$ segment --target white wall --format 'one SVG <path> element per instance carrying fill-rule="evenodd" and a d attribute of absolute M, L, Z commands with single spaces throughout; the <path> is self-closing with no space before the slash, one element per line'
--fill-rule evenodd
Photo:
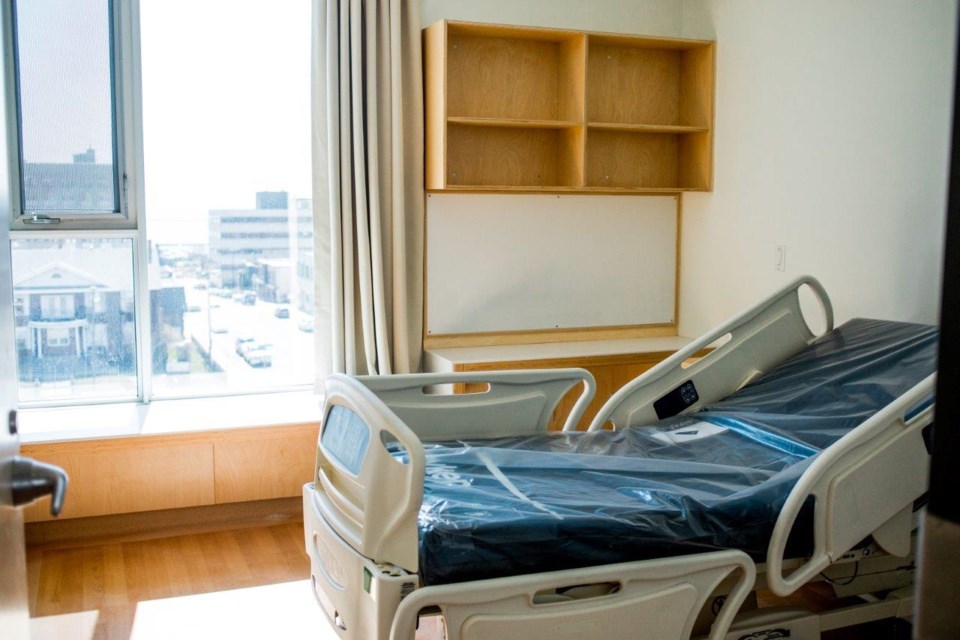
<path fill-rule="evenodd" d="M 683 36 L 718 40 L 714 192 L 684 195 L 680 316 L 683 335 L 696 335 L 804 272 L 819 277 L 832 297 L 839 322 L 856 315 L 937 323 L 952 89 L 955 13 L 953 0 L 808 0 L 801 2 L 782 0 L 683 0 Z M 774 271 L 775 245 L 786 244 L 786 272 Z"/>

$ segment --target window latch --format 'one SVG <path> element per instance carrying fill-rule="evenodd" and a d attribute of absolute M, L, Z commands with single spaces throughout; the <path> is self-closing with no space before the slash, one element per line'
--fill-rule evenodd
<path fill-rule="evenodd" d="M 34 214 L 33 215 L 22 218 L 23 222 L 28 224 L 47 225 L 53 225 L 60 224 L 61 220 L 60 218 L 52 217 L 44 215 Z"/>

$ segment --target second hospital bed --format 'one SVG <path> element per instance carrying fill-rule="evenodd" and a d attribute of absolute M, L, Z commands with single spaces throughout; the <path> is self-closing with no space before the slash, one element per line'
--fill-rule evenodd
<path fill-rule="evenodd" d="M 817 281 L 805 278 L 711 332 L 621 390 L 601 409 L 589 432 L 544 433 L 545 423 L 560 396 L 582 380 L 586 389 L 567 424 L 575 424 L 593 389 L 588 375 L 577 371 L 411 376 L 355 379 L 337 376 L 329 379 L 315 482 L 304 488 L 305 530 L 317 597 L 344 638 L 409 637 L 421 609 L 440 607 L 451 637 L 555 637 L 561 627 L 580 636 L 643 637 L 689 637 L 697 613 L 722 581 L 739 576 L 713 627 L 711 638 L 723 638 L 754 579 L 756 561 L 762 561 L 767 586 L 777 594 L 790 594 L 870 535 L 887 553 L 908 554 L 913 508 L 925 488 L 927 455 L 921 433 L 930 422 L 937 331 L 921 325 L 855 320 L 816 339 L 803 320 L 797 291 L 806 284 L 820 296 L 830 330 L 833 311 Z M 488 380 L 487 394 L 461 396 L 426 393 L 433 384 Z M 701 361 L 684 367 L 687 357 L 727 334 L 730 339 Z M 592 634 L 583 624 L 601 624 Z"/>

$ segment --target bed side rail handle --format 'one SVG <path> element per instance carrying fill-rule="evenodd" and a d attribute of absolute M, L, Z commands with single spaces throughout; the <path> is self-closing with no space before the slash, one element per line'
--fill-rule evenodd
<path fill-rule="evenodd" d="M 834 321 L 832 305 L 823 286 L 813 276 L 802 276 L 760 302 L 714 328 L 630 382 L 615 393 L 603 406 L 590 425 L 589 431 L 601 429 L 609 422 L 619 429 L 636 424 L 652 424 L 658 419 L 652 407 L 653 402 L 687 380 L 693 380 L 700 393 L 700 400 L 686 409 L 691 412 L 736 390 L 728 381 L 735 380 L 743 384 L 803 348 L 817 337 L 807 325 L 800 306 L 799 291 L 805 285 L 814 293 L 824 315 L 825 332 L 832 330 Z M 689 366 L 683 366 L 686 362 L 729 334 L 731 339 Z M 708 369 L 721 366 L 720 375 L 708 375 Z M 744 360 L 745 353 L 770 362 Z"/>
<path fill-rule="evenodd" d="M 422 500 L 425 471 L 425 455 L 419 439 L 368 389 L 348 376 L 334 374 L 325 381 L 324 419 L 318 440 L 315 486 L 319 503 L 333 529 L 361 554 L 378 562 L 391 563 L 412 572 L 417 572 L 417 517 Z M 357 416 L 369 431 L 369 437 L 356 465 L 349 468 L 337 454 L 324 443 L 324 432 L 328 428 L 330 411 L 337 406 L 343 406 Z M 385 447 L 388 441 L 398 442 L 406 452 L 406 461 L 397 460 Z"/>
<path fill-rule="evenodd" d="M 755 584 L 756 566 L 745 553 L 733 549 L 675 557 L 462 583 L 426 587 L 416 590 L 401 602 L 391 627 L 390 640 L 413 640 L 419 610 L 429 607 L 439 607 L 444 616 L 448 640 L 471 640 L 501 636 L 517 637 L 527 632 L 533 637 L 544 637 L 564 630 L 558 637 L 606 638 L 640 640 L 688 640 L 698 613 L 720 583 L 737 573 L 736 581 L 711 628 L 709 640 L 723 640 L 736 614 Z M 605 584 L 615 588 L 597 596 L 581 599 L 538 601 L 538 594 L 575 586 L 588 588 Z"/>
<path fill-rule="evenodd" d="M 408 424 L 420 437 L 436 439 L 448 436 L 463 437 L 491 435 L 474 429 L 485 429 L 489 425 L 507 425 L 512 433 L 525 434 L 544 432 L 553 413 L 566 394 L 580 383 L 583 388 L 563 426 L 564 431 L 575 430 L 585 410 L 595 395 L 596 383 L 590 371 L 580 368 L 431 373 L 382 376 L 357 376 L 357 380 L 373 392 L 402 419 L 409 413 L 422 420 L 428 414 L 432 424 Z M 461 394 L 451 393 L 426 393 L 426 388 L 483 383 L 490 385 L 486 392 Z M 520 413 L 533 415 L 528 424 L 515 424 Z M 449 430 L 459 424 L 468 425 L 455 434 Z M 518 404 L 524 404 L 531 410 L 522 412 L 515 409 Z M 506 407 L 515 404 L 513 409 L 505 412 L 498 407 Z"/>
<path fill-rule="evenodd" d="M 768 587 L 779 596 L 790 595 L 860 541 L 911 505 L 926 488 L 928 457 L 920 432 L 932 419 L 933 408 L 929 407 L 907 420 L 906 415 L 934 391 L 936 374 L 932 374 L 819 454 L 802 475 L 788 497 L 778 517 L 768 547 L 766 560 Z M 810 558 L 788 576 L 783 576 L 783 563 L 787 541 L 805 502 L 811 496 L 815 498 L 814 515 L 814 549 Z M 870 487 L 873 500 L 855 513 L 847 513 L 859 503 L 866 502 L 864 487 Z M 900 464 L 891 464 L 891 459 L 898 459 Z"/>

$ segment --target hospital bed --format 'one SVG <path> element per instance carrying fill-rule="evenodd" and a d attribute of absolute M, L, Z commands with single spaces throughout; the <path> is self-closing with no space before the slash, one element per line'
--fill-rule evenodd
<path fill-rule="evenodd" d="M 820 629 L 874 616 L 909 616 L 909 598 L 872 599 L 865 613 L 840 612 L 822 620 L 798 611 L 740 611 L 755 586 L 785 597 L 810 581 L 832 576 L 841 584 L 854 581 L 873 556 L 909 556 L 916 503 L 925 492 L 928 458 L 922 432 L 931 422 L 936 329 L 900 323 L 854 321 L 834 330 L 830 302 L 817 280 L 804 277 L 702 337 L 621 389 L 602 408 L 586 433 L 572 432 L 595 389 L 588 372 L 577 370 L 411 375 L 361 379 L 336 375 L 328 378 L 314 482 L 304 486 L 305 539 L 317 600 L 342 637 L 352 639 L 411 638 L 420 614 L 441 612 L 450 638 L 685 638 L 708 629 L 710 639 L 760 637 L 769 630 L 790 629 L 793 638 L 819 637 Z M 578 384 L 583 390 L 561 433 L 547 433 L 546 426 L 560 399 Z M 816 337 L 804 319 L 799 292 L 806 286 L 823 309 L 825 331 Z M 484 393 L 449 394 L 444 384 L 487 383 Z M 709 355 L 691 362 L 691 357 L 710 346 Z M 885 586 L 871 571 L 871 586 Z"/>

